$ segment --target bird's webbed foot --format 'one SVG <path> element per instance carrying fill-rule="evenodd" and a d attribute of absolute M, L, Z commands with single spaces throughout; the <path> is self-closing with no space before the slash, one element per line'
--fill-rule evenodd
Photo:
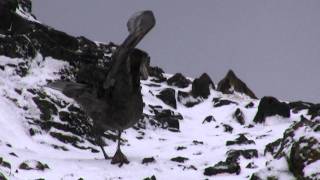
<path fill-rule="evenodd" d="M 111 164 L 119 164 L 119 168 L 120 167 L 124 164 L 129 164 L 129 162 L 126 156 L 122 153 L 120 149 L 117 149 L 117 150 L 113 158 L 112 159 Z"/>

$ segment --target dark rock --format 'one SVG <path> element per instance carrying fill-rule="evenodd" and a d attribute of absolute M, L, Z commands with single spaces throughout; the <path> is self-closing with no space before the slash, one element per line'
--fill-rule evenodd
<path fill-rule="evenodd" d="M 179 90 L 178 93 L 177 98 L 180 103 L 187 107 L 192 107 L 200 103 L 201 101 L 202 103 L 202 100 L 198 98 L 194 98 L 190 93 L 182 91 Z"/>
<path fill-rule="evenodd" d="M 44 171 L 45 169 L 49 169 L 49 166 L 46 164 L 44 164 L 39 161 L 31 160 L 33 161 L 25 161 L 19 165 L 19 169 L 26 170 L 39 170 Z"/>
<path fill-rule="evenodd" d="M 162 109 L 158 107 L 154 106 L 149 106 L 153 111 L 155 115 L 153 118 L 157 121 L 154 122 L 154 125 L 159 126 L 157 125 L 161 126 L 161 128 L 167 129 L 173 132 L 179 132 L 179 120 L 181 120 L 184 118 L 180 115 L 182 114 L 177 114 L 174 112 L 168 109 Z M 152 120 L 150 123 L 152 124 Z"/>
<path fill-rule="evenodd" d="M 311 115 L 311 119 L 313 119 L 318 116 L 320 116 L 320 104 L 317 104 L 313 105 L 309 108 L 308 115 Z"/>
<path fill-rule="evenodd" d="M 234 173 L 238 175 L 240 173 L 241 169 L 238 163 L 236 162 L 225 162 L 221 161 L 211 167 L 207 167 L 204 172 L 204 175 L 209 176 L 210 176 L 223 173 L 227 173 L 232 174 Z"/>
<path fill-rule="evenodd" d="M 213 89 L 215 89 L 214 83 L 213 82 L 209 76 L 205 73 L 200 76 L 200 77 L 195 79 L 192 83 L 192 88 L 191 92 L 194 97 L 197 97 L 208 98 L 208 97 L 210 94 L 210 88 Z"/>
<path fill-rule="evenodd" d="M 2 174 L 4 173 L 0 172 L 0 180 L 7 180 L 6 176 Z"/>
<path fill-rule="evenodd" d="M 265 122 L 265 118 L 270 116 L 279 115 L 283 117 L 288 118 L 290 117 L 290 109 L 289 105 L 284 102 L 279 102 L 276 98 L 272 97 L 263 97 L 260 102 L 258 107 L 258 111 L 253 120 L 256 123 L 261 123 Z"/>
<path fill-rule="evenodd" d="M 156 78 L 152 81 L 158 82 L 156 83 L 160 83 L 163 82 L 167 80 L 163 75 L 164 71 L 159 67 L 153 67 L 149 66 L 148 73 L 149 71 L 149 76 L 154 77 Z"/>
<path fill-rule="evenodd" d="M 172 158 L 171 161 L 180 162 L 178 163 L 183 163 L 188 160 L 190 160 L 188 158 L 179 156 L 178 157 Z"/>
<path fill-rule="evenodd" d="M 8 162 L 2 159 L 4 158 L 0 157 L 0 166 L 4 167 L 5 168 L 11 169 L 11 164 Z"/>
<path fill-rule="evenodd" d="M 258 151 L 255 149 L 246 149 L 244 150 L 231 150 L 227 152 L 227 157 L 226 161 L 228 162 L 232 162 L 237 161 L 239 160 L 240 156 L 245 157 L 243 158 L 248 159 L 257 158 L 258 156 Z"/>
<path fill-rule="evenodd" d="M 294 101 L 296 102 L 291 102 L 288 104 L 290 108 L 294 113 L 298 113 L 300 111 L 305 109 L 309 109 L 310 107 L 314 105 L 314 104 L 306 102 L 300 101 Z"/>
<path fill-rule="evenodd" d="M 17 0 L 0 0 L 0 17 L 1 21 L 0 26 L 0 32 L 1 34 L 5 34 L 9 31 L 11 24 L 15 11 L 18 6 L 18 4 Z"/>
<path fill-rule="evenodd" d="M 281 143 L 282 139 L 281 138 L 277 139 L 277 140 L 266 145 L 264 152 L 265 155 L 268 153 L 274 154 L 278 151 L 280 146 L 279 146 Z"/>
<path fill-rule="evenodd" d="M 232 133 L 233 131 L 233 127 L 227 124 L 222 124 L 224 128 L 224 131 L 227 132 Z"/>
<path fill-rule="evenodd" d="M 204 143 L 205 142 L 201 141 L 194 140 L 192 141 L 194 145 L 203 145 Z"/>
<path fill-rule="evenodd" d="M 64 143 L 76 144 L 77 142 L 81 142 L 81 141 L 78 137 L 74 136 L 66 135 L 60 133 L 54 132 L 50 132 L 50 135 L 55 138 Z"/>
<path fill-rule="evenodd" d="M 253 108 L 254 107 L 254 103 L 252 102 L 248 103 L 245 107 L 246 108 Z"/>
<path fill-rule="evenodd" d="M 176 104 L 175 94 L 175 90 L 171 88 L 167 88 L 163 90 L 155 97 L 158 97 L 160 99 L 166 104 L 176 109 L 177 105 Z"/>
<path fill-rule="evenodd" d="M 144 180 L 156 180 L 156 178 L 153 174 L 151 177 L 144 178 Z"/>
<path fill-rule="evenodd" d="M 251 175 L 253 176 L 250 177 L 250 180 L 264 180 L 256 174 L 255 173 Z"/>
<path fill-rule="evenodd" d="M 221 80 L 218 84 L 217 90 L 222 92 L 226 94 L 230 94 L 234 93 L 234 91 L 245 94 L 250 97 L 254 99 L 258 99 L 257 98 L 253 92 L 249 89 L 245 83 L 238 78 L 232 70 L 229 70 L 229 71 L 225 77 L 225 78 Z"/>
<path fill-rule="evenodd" d="M 178 151 L 183 150 L 188 148 L 183 146 L 179 146 L 175 149 Z"/>
<path fill-rule="evenodd" d="M 232 104 L 238 105 L 238 103 L 228 100 L 224 99 L 215 98 L 213 99 L 214 107 L 219 107 Z"/>
<path fill-rule="evenodd" d="M 35 134 L 35 130 L 32 128 L 29 129 L 29 134 L 32 136 L 36 135 Z"/>
<path fill-rule="evenodd" d="M 156 160 L 152 157 L 147 157 L 149 158 L 145 158 L 142 160 L 142 164 L 154 163 L 155 161 Z"/>
<path fill-rule="evenodd" d="M 253 163 L 255 162 L 251 162 L 247 164 L 246 168 L 251 169 L 255 169 L 259 167 Z"/>
<path fill-rule="evenodd" d="M 313 177 L 320 176 L 316 174 L 308 176 L 304 174 L 304 168 L 312 163 L 320 160 L 320 150 L 319 143 L 320 145 L 319 138 L 314 134 L 318 134 L 317 129 L 319 126 L 319 121 L 312 121 L 307 119 L 302 116 L 300 121 L 295 123 L 287 129 L 285 131 L 282 138 L 266 146 L 265 152 L 271 153 L 275 159 L 286 158 L 288 163 L 289 169 L 297 179 L 314 179 Z M 304 134 L 307 134 L 310 136 L 306 136 Z M 304 132 L 302 135 L 301 132 Z"/>
<path fill-rule="evenodd" d="M 209 123 L 213 121 L 215 122 L 216 121 L 214 117 L 211 115 L 209 116 L 208 116 L 203 120 L 202 124 L 207 123 Z"/>
<path fill-rule="evenodd" d="M 12 156 L 18 157 L 14 152 L 12 152 L 10 153 L 8 154 Z"/>
<path fill-rule="evenodd" d="M 49 101 L 44 99 L 40 99 L 39 97 L 34 97 L 33 100 L 38 107 L 41 112 L 40 118 L 43 120 L 47 121 L 50 120 L 52 115 L 57 115 L 58 110 L 57 109 L 54 104 Z"/>
<path fill-rule="evenodd" d="M 242 125 L 244 125 L 245 124 L 244 115 L 240 109 L 238 107 L 233 115 L 233 119 L 234 118 Z"/>
<path fill-rule="evenodd" d="M 189 80 L 184 76 L 180 73 L 176 73 L 176 74 L 172 76 L 172 77 L 167 80 L 168 85 L 175 86 L 180 88 L 184 88 L 188 87 L 191 82 L 190 80 Z"/>
<path fill-rule="evenodd" d="M 245 145 L 250 144 L 254 144 L 256 143 L 252 140 L 247 139 L 245 135 L 244 134 L 240 134 L 238 138 L 237 138 L 233 141 L 227 141 L 226 144 L 227 146 L 234 145 Z"/>

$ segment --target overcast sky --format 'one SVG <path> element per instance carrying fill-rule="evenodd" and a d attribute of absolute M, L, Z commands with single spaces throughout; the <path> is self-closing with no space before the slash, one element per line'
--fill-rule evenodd
<path fill-rule="evenodd" d="M 204 72 L 208 73 L 216 84 L 223 78 L 229 69 L 233 69 L 238 76 L 260 97 L 270 94 L 283 100 L 304 100 L 314 102 L 320 102 L 320 1 L 316 0 L 301 1 L 297 0 L 228 0 L 224 1 L 208 0 L 197 1 L 193 0 L 163 0 L 159 1 L 145 0 L 132 0 L 128 1 L 106 0 L 33 0 L 33 12 L 40 21 L 55 28 L 76 36 L 85 36 L 96 41 L 121 43 L 127 35 L 126 23 L 128 19 L 134 12 L 149 9 L 153 11 L 156 17 L 157 23 L 155 27 L 137 47 L 147 51 L 151 57 L 151 64 L 159 66 L 169 73 L 180 72 L 191 77 L 198 77 Z"/>

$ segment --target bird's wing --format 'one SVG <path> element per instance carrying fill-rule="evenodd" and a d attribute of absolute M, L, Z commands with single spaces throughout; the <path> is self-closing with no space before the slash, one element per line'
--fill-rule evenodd
<path fill-rule="evenodd" d="M 66 81 L 60 80 L 56 81 L 48 84 L 49 85 L 45 86 L 56 90 L 57 90 L 61 92 L 67 96 L 71 98 L 75 98 L 79 96 L 84 93 L 84 92 L 88 90 L 88 88 L 86 85 L 78 83 Z"/>
<path fill-rule="evenodd" d="M 154 27 L 155 23 L 155 18 L 152 11 L 142 11 L 134 14 L 130 17 L 127 23 L 127 27 L 129 32 L 129 34 L 123 43 L 121 44 L 113 55 L 112 58 L 114 62 L 111 69 L 108 74 L 106 79 L 103 85 L 104 89 L 107 89 L 113 86 L 116 82 L 115 75 L 116 77 L 118 70 L 119 72 L 119 68 L 127 58 L 131 50 L 136 47 L 136 46 L 147 33 Z"/>

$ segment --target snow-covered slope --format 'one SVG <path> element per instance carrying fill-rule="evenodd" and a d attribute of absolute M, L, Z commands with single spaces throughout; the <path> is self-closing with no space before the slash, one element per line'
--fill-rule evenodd
<path fill-rule="evenodd" d="M 58 112 L 67 111 L 75 102 L 60 93 L 45 87 L 47 80 L 58 79 L 69 66 L 66 62 L 50 58 L 42 58 L 39 53 L 35 58 L 29 60 L 29 69 L 27 75 L 21 78 L 16 70 L 18 64 L 25 60 L 0 56 L 0 62 L 4 70 L 0 70 L 0 86 L 1 90 L 0 103 L 0 122 L 1 126 L 0 137 L 0 155 L 10 166 L 0 165 L 1 173 L 9 179 L 35 179 L 39 178 L 52 179 L 142 179 L 153 175 L 158 179 L 203 179 L 212 177 L 214 179 L 248 179 L 254 173 L 259 172 L 261 177 L 274 176 L 280 179 L 294 179 L 285 159 L 276 160 L 269 154 L 265 154 L 266 145 L 282 137 L 285 130 L 295 122 L 300 121 L 300 115 L 310 118 L 306 110 L 291 114 L 291 118 L 283 118 L 279 116 L 267 117 L 265 124 L 257 124 L 253 122 L 259 101 L 242 94 L 225 94 L 211 89 L 209 97 L 193 107 L 187 107 L 177 101 L 177 109 L 170 107 L 156 96 L 164 89 L 169 88 L 185 91 L 191 90 L 191 85 L 185 88 L 180 88 L 168 85 L 166 81 L 159 83 L 155 82 L 154 77 L 142 82 L 142 88 L 143 98 L 146 105 L 144 109 L 145 117 L 135 128 L 128 129 L 123 136 L 124 142 L 123 150 L 131 162 L 121 167 L 111 165 L 110 160 L 105 160 L 101 153 L 97 152 L 98 147 L 91 143 L 83 136 L 52 127 L 45 131 L 35 123 L 34 119 L 65 123 L 61 119 L 61 113 L 51 113 L 52 117 L 47 120 L 43 119 L 35 98 L 40 93 L 57 108 Z M 222 161 L 231 156 L 233 150 L 247 150 L 248 156 L 239 154 L 239 160 L 234 161 L 241 167 L 233 173 L 224 173 L 211 176 L 204 175 L 205 169 Z M 161 128 L 162 125 L 152 123 L 155 110 L 167 109 L 182 116 L 178 127 L 171 131 Z M 83 149 L 79 148 L 67 140 L 60 138 L 55 134 L 71 135 L 70 137 L 79 139 L 79 145 L 89 147 Z M 108 154 L 112 155 L 115 151 L 116 143 L 109 139 L 105 139 L 107 144 L 105 148 Z M 248 140 L 242 144 L 226 145 L 228 141 L 233 141 L 243 134 Z M 305 169 L 306 173 L 319 173 L 317 160 Z M 238 108 L 241 112 L 245 124 L 240 124 L 234 114 Z M 218 99 L 228 100 L 233 103 L 216 107 Z M 310 137 L 319 138 L 319 134 L 309 133 Z M 65 103 L 64 107 L 59 107 L 56 102 L 61 102 Z M 266 168 L 266 164 L 273 167 L 271 171 Z M 154 162 L 141 163 L 150 159 Z M 164 74 L 165 78 L 172 75 Z M 246 106 L 251 102 L 253 106 Z"/>
<path fill-rule="evenodd" d="M 320 105 L 303 102 L 279 102 L 276 98 L 268 97 L 257 99 L 252 91 L 231 70 L 218 85 L 217 89 L 207 73 L 196 79 L 187 78 L 178 73 L 174 75 L 166 74 L 159 68 L 149 67 L 150 79 L 141 82 L 144 104 L 144 118 L 123 134 L 122 149 L 129 159 L 130 163 L 121 167 L 111 165 L 110 160 L 105 160 L 92 135 L 92 122 L 73 100 L 56 91 L 46 87 L 47 83 L 57 79 L 67 79 L 96 85 L 107 73 L 110 66 L 110 56 L 117 45 L 93 42 L 83 37 L 74 37 L 39 23 L 32 14 L 30 0 L 0 0 L 1 2 L 8 3 L 10 8 L 0 12 L 0 75 L 0 179 L 154 179 L 250 179 L 254 180 L 265 179 L 320 179 Z M 111 157 L 116 150 L 115 133 L 108 130 L 104 135 L 105 149 Z"/>

